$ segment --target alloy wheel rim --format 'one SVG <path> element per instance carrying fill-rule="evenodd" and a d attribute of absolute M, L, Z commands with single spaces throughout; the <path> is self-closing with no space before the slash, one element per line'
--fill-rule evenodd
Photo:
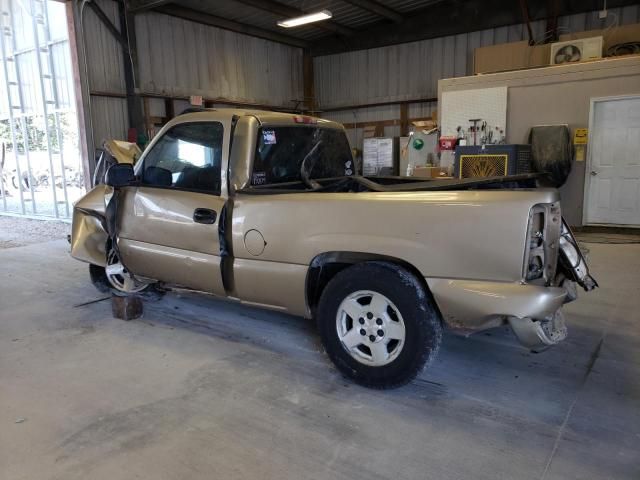
<path fill-rule="evenodd" d="M 392 301 L 380 293 L 362 289 L 351 294 L 342 301 L 338 309 L 336 317 L 336 328 L 338 336 L 343 347 L 354 359 L 363 364 L 378 367 L 386 365 L 394 361 L 402 351 L 405 342 L 406 332 L 405 323 L 399 310 Z"/>
<path fill-rule="evenodd" d="M 138 280 L 131 275 L 120 261 L 115 251 L 111 250 L 107 257 L 107 265 L 105 268 L 105 272 L 108 282 L 117 290 L 126 293 L 136 293 L 141 291 L 149 285 Z"/>

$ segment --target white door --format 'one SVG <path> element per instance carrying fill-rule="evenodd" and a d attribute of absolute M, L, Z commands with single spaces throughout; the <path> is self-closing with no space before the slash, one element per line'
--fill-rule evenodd
<path fill-rule="evenodd" d="M 586 170 L 585 191 L 586 203 L 585 224 L 610 224 L 640 226 L 640 97 L 624 97 L 620 98 L 593 100 L 590 127 L 589 161 Z"/>

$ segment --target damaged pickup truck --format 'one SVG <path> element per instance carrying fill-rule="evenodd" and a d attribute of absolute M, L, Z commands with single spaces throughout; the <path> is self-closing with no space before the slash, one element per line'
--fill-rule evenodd
<path fill-rule="evenodd" d="M 92 278 L 106 277 L 112 289 L 131 294 L 161 284 L 172 284 L 224 297 L 230 300 L 316 319 L 325 351 L 341 372 L 360 384 L 377 388 L 397 387 L 413 379 L 437 354 L 444 328 L 465 335 L 508 324 L 525 347 L 538 350 L 562 341 L 567 335 L 561 307 L 576 298 L 576 284 L 588 291 L 597 286 L 569 228 L 562 219 L 559 194 L 555 189 L 535 189 L 536 175 L 458 180 L 422 180 L 414 178 L 358 176 L 343 127 L 338 123 L 310 117 L 271 112 L 222 109 L 184 113 L 169 122 L 154 139 L 135 166 L 120 163 L 108 169 L 106 185 L 98 186 L 75 204 L 70 255 L 91 265 Z"/>

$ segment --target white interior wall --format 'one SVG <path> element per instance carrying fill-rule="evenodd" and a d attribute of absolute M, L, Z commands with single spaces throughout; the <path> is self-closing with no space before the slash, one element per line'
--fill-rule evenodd
<path fill-rule="evenodd" d="M 567 124 L 571 130 L 589 127 L 590 102 L 592 98 L 640 94 L 640 56 L 627 56 L 613 59 L 536 69 L 482 75 L 442 80 L 439 85 L 440 93 L 461 90 L 483 89 L 495 87 L 508 87 L 507 120 L 508 127 L 506 133 L 508 143 L 527 143 L 531 125 Z M 560 189 L 562 200 L 563 214 L 571 225 L 582 226 L 583 198 L 586 170 L 586 161 L 573 161 L 571 172 L 565 184 Z"/>

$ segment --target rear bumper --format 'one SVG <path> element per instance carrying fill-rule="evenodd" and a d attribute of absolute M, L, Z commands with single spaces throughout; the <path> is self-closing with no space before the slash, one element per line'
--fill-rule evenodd
<path fill-rule="evenodd" d="M 562 311 L 559 309 L 553 315 L 541 320 L 537 320 L 529 318 L 523 318 L 509 317 L 509 323 L 518 340 L 525 346 L 530 349 L 535 351 L 539 351 L 556 344 L 565 339 L 567 335 L 567 329 Z"/>
<path fill-rule="evenodd" d="M 561 341 L 567 335 L 563 320 L 559 312 L 567 296 L 567 291 L 561 287 L 546 287 L 516 283 L 428 278 L 426 280 L 447 326 L 458 333 L 468 334 L 509 323 L 520 341 L 530 349 L 539 349 Z"/>

